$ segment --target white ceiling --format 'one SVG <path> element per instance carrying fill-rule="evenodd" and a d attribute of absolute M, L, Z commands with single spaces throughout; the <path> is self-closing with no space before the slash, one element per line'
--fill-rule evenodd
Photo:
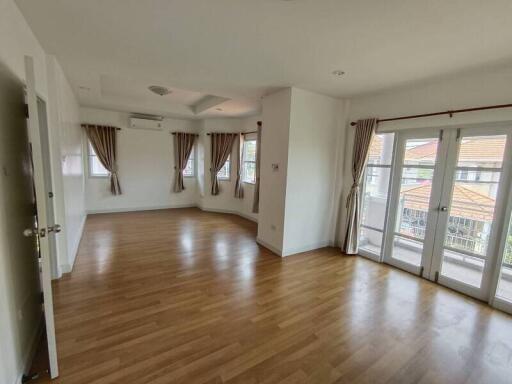
<path fill-rule="evenodd" d="M 259 111 L 261 96 L 281 87 L 294 86 L 338 97 L 346 97 L 374 92 L 469 70 L 512 61 L 512 0 L 176 0 L 44 0 L 16 0 L 18 5 L 47 52 L 56 55 L 84 105 L 192 118 L 207 116 L 243 116 Z M 148 85 L 164 85 L 174 91 L 171 95 L 160 97 L 147 91 Z M 220 103 L 202 103 L 208 95 L 219 96 Z M 215 104 L 196 115 L 194 106 L 199 103 L 204 106 Z M 332 70 L 343 69 L 347 74 L 342 77 L 332 76 Z"/>

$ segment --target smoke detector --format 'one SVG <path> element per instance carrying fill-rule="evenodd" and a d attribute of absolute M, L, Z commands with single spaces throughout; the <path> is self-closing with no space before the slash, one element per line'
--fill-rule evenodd
<path fill-rule="evenodd" d="M 147 88 L 150 90 L 150 91 L 158 95 L 163 96 L 171 93 L 173 91 L 171 91 L 167 88 L 162 86 L 152 85 Z"/>

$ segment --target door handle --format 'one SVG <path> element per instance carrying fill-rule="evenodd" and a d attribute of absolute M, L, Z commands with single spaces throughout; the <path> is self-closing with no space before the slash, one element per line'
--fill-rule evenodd
<path fill-rule="evenodd" d="M 52 232 L 57 233 L 61 232 L 61 228 L 62 229 L 60 224 L 55 224 L 52 226 L 47 227 L 48 233 Z"/>
<path fill-rule="evenodd" d="M 448 211 L 448 207 L 444 206 L 443 206 L 438 209 L 443 212 L 444 212 Z"/>
<path fill-rule="evenodd" d="M 37 229 L 28 228 L 23 231 L 23 236 L 27 237 L 36 236 L 45 237 L 46 235 L 46 230 L 47 229 L 43 228 L 39 230 Z"/>

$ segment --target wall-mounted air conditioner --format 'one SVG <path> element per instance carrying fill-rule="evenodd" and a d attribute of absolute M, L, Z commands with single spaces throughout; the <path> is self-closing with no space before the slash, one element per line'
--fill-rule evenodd
<path fill-rule="evenodd" d="M 131 116 L 129 123 L 131 128 L 135 129 L 150 130 L 154 130 L 159 131 L 163 130 L 163 125 L 162 118 L 158 116 L 139 117 L 135 117 Z"/>

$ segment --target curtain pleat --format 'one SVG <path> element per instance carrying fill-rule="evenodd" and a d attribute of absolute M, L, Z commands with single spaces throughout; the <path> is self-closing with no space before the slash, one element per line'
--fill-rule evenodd
<path fill-rule="evenodd" d="M 347 210 L 347 226 L 344 245 L 342 251 L 347 254 L 357 254 L 359 245 L 359 235 L 361 214 L 360 191 L 360 186 L 364 172 L 368 159 L 368 155 L 371 142 L 375 132 L 377 119 L 371 118 L 357 121 L 355 132 L 354 149 L 352 163 L 352 169 L 353 183 L 347 198 L 346 206 Z"/>
<path fill-rule="evenodd" d="M 217 174 L 224 165 L 227 159 L 231 153 L 233 144 L 237 134 L 229 133 L 211 133 L 211 169 L 210 167 L 212 184 L 211 187 L 211 195 L 219 195 L 219 186 Z"/>
<path fill-rule="evenodd" d="M 259 213 L 259 207 L 260 177 L 261 155 L 261 143 L 262 127 L 261 123 L 258 123 L 257 131 L 256 154 L 255 183 L 254 190 L 253 205 L 252 209 L 253 213 Z"/>
<path fill-rule="evenodd" d="M 235 198 L 243 199 L 244 195 L 243 182 L 242 171 L 243 173 L 243 160 L 244 140 L 244 136 L 241 132 L 238 136 L 237 147 L 238 158 L 237 167 L 236 172 L 237 170 L 237 176 L 235 188 Z"/>
<path fill-rule="evenodd" d="M 110 183 L 110 190 L 113 195 L 119 195 L 122 193 L 117 170 L 116 155 L 116 151 L 117 147 L 116 142 L 116 136 L 117 128 L 110 126 L 106 126 L 85 124 L 81 126 L 85 129 L 88 138 L 101 164 L 109 171 Z"/>
<path fill-rule="evenodd" d="M 193 148 L 196 135 L 194 134 L 179 132 L 174 133 L 174 147 L 175 169 L 174 192 L 178 193 L 183 191 L 185 189 L 183 172 L 186 167 Z"/>

